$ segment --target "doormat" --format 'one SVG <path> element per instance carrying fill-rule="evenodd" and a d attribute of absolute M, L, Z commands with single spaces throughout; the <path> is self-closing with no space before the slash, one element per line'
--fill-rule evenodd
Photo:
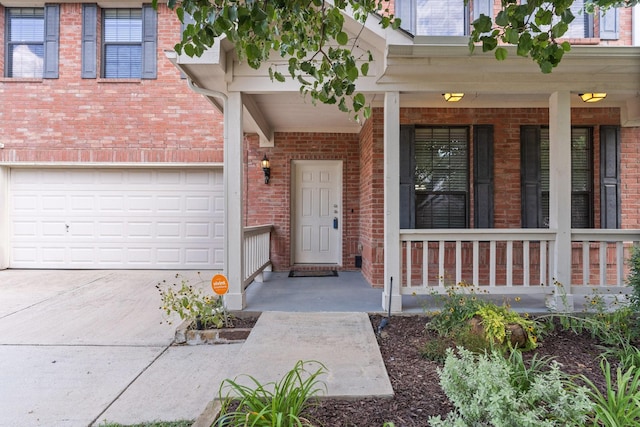
<path fill-rule="evenodd" d="M 328 270 L 306 271 L 302 271 L 290 270 L 289 277 L 337 277 L 339 273 L 335 270 Z"/>

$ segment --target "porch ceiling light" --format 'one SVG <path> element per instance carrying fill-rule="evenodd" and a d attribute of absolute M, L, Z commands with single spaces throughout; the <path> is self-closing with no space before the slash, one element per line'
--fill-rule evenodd
<path fill-rule="evenodd" d="M 464 93 L 445 93 L 443 94 L 442 94 L 446 102 L 457 102 L 461 100 L 464 96 Z"/>
<path fill-rule="evenodd" d="M 587 103 L 598 102 L 606 98 L 607 94 L 605 93 L 583 93 L 579 94 L 579 96 L 582 100 L 582 101 Z"/>
<path fill-rule="evenodd" d="M 265 154 L 261 162 L 261 166 L 264 173 L 265 180 L 265 184 L 269 184 L 270 178 L 270 164 L 269 159 L 268 159 L 266 154 Z"/>

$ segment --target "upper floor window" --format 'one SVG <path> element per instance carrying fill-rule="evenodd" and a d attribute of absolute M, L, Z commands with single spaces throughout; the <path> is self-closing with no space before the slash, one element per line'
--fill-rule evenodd
<path fill-rule="evenodd" d="M 463 1 L 451 0 L 416 0 L 416 35 L 445 36 L 462 36 L 467 34 L 468 21 L 466 18 L 466 8 Z"/>
<path fill-rule="evenodd" d="M 5 77 L 24 78 L 58 78 L 59 26 L 59 5 L 47 5 L 42 8 L 6 8 L 5 61 L 6 66 L 4 73 Z"/>
<path fill-rule="evenodd" d="M 101 66 L 100 75 L 105 78 L 144 79 L 152 79 L 157 77 L 157 13 L 151 5 L 143 5 L 141 9 L 102 9 L 102 38 L 101 49 L 98 49 L 99 41 L 97 36 L 98 8 L 95 4 L 83 4 L 82 33 L 82 78 L 96 78 L 98 73 L 97 68 L 97 59 L 99 52 L 101 57 Z"/>
<path fill-rule="evenodd" d="M 395 0 L 395 13 L 401 20 L 402 28 L 416 36 L 469 36 L 471 23 L 482 14 L 495 17 L 493 5 L 493 0 L 469 0 L 466 6 L 463 0 Z M 619 13 L 618 9 L 612 9 L 600 15 L 599 20 L 600 33 L 596 35 L 593 15 L 584 12 L 585 0 L 574 0 L 570 8 L 575 18 L 570 24 L 568 30 L 562 37 L 576 39 L 596 37 L 603 39 L 619 39 Z M 524 4 L 527 0 L 519 0 Z"/>
<path fill-rule="evenodd" d="M 493 0 L 470 0 L 467 6 L 463 0 L 395 0 L 396 15 L 401 19 L 402 28 L 417 36 L 464 36 L 470 33 L 470 23 L 481 15 L 493 16 Z"/>
<path fill-rule="evenodd" d="M 104 38 L 103 49 L 103 77 L 108 78 L 140 78 L 142 67 L 142 13 L 140 9 L 105 9 L 103 13 L 104 22 L 103 29 Z"/>

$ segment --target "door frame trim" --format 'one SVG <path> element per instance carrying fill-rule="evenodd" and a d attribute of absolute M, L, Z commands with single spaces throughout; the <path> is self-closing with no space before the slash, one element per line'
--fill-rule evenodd
<path fill-rule="evenodd" d="M 334 265 L 340 267 L 343 265 L 343 256 L 344 212 L 343 203 L 344 181 L 344 160 L 340 159 L 319 159 L 315 160 L 293 159 L 291 161 L 290 210 L 290 265 L 296 265 L 295 259 L 296 249 L 296 195 L 297 185 L 296 181 L 297 169 L 303 165 L 324 164 L 332 164 L 337 167 L 338 175 L 338 183 L 337 202 L 340 207 L 338 233 L 336 257 L 336 263 L 298 263 L 298 264 L 321 265 Z"/>

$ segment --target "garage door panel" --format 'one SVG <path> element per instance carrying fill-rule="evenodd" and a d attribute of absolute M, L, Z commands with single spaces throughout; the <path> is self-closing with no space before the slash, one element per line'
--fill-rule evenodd
<path fill-rule="evenodd" d="M 53 237 L 58 238 L 66 236 L 67 232 L 66 224 L 61 221 L 41 221 L 41 235 L 45 238 L 49 238 Z"/>
<path fill-rule="evenodd" d="M 12 169 L 10 185 L 11 243 L 11 268 L 219 268 L 223 268 L 224 216 L 224 204 L 221 171 L 201 170 L 57 170 Z"/>
<path fill-rule="evenodd" d="M 42 202 L 42 210 L 45 212 L 66 212 L 67 198 L 64 196 L 43 196 L 41 200 Z"/>

